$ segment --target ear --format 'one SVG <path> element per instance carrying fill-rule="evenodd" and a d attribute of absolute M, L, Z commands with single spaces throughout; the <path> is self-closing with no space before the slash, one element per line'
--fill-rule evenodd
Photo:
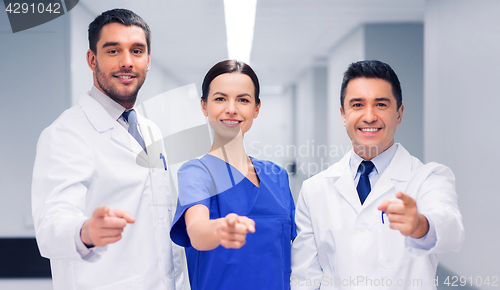
<path fill-rule="evenodd" d="M 90 48 L 87 52 L 86 57 L 89 68 L 94 72 L 96 71 L 96 56 L 92 51 Z"/>
<path fill-rule="evenodd" d="M 205 101 L 201 100 L 201 108 L 203 113 L 205 117 L 208 117 L 207 104 Z"/>
<path fill-rule="evenodd" d="M 343 109 L 344 108 L 340 107 L 340 111 L 343 122 L 344 128 L 346 125 L 345 114 Z"/>
<path fill-rule="evenodd" d="M 257 118 L 258 115 L 260 111 L 260 107 L 261 107 L 262 102 L 261 100 L 257 106 L 256 106 L 253 117 L 254 119 Z"/>
<path fill-rule="evenodd" d="M 151 52 L 148 53 L 147 62 L 147 71 L 149 71 L 151 62 Z"/>
<path fill-rule="evenodd" d="M 400 108 L 398 110 L 397 122 L 397 126 L 399 126 L 402 122 L 403 115 L 404 109 L 404 104 L 401 104 Z"/>

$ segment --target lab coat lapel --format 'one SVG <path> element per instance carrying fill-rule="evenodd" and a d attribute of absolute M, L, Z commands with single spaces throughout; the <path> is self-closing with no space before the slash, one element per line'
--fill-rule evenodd
<path fill-rule="evenodd" d="M 411 175 L 411 169 L 412 163 L 411 156 L 401 144 L 398 144 L 398 148 L 390 164 L 382 174 L 370 193 L 365 201 L 364 206 L 365 207 L 375 202 L 380 203 L 384 200 L 389 198 L 395 200 L 395 196 L 390 196 L 382 197 L 389 192 L 394 195 L 399 191 L 403 190 L 403 186 L 409 179 Z"/>
<path fill-rule="evenodd" d="M 114 128 L 114 123 L 117 123 L 113 119 L 99 102 L 86 93 L 84 93 L 80 96 L 79 103 L 80 107 L 82 108 L 89 121 L 98 132 L 101 133 Z"/>
<path fill-rule="evenodd" d="M 137 112 L 137 116 L 140 128 L 144 141 L 145 145 L 147 149 L 147 154 L 142 150 L 139 154 L 137 160 L 138 164 L 140 164 L 140 158 L 147 162 L 151 168 L 163 168 L 164 166 L 163 161 L 160 155 L 161 153 L 165 159 L 166 158 L 164 150 L 163 140 L 160 135 L 156 134 L 154 129 L 151 125 L 151 122 L 138 113 Z"/>
<path fill-rule="evenodd" d="M 139 144 L 129 132 L 118 123 L 117 122 L 112 133 L 112 139 L 132 152 L 137 155 L 137 161 L 141 160 L 147 163 L 147 155 Z"/>
<path fill-rule="evenodd" d="M 335 189 L 351 206 L 358 214 L 361 209 L 361 204 L 358 196 L 357 191 L 354 185 L 354 180 L 350 168 L 349 163 L 351 152 L 348 152 L 342 159 L 339 163 L 338 167 L 333 168 L 326 178 L 330 179 Z"/>
<path fill-rule="evenodd" d="M 109 130 L 112 130 L 111 135 L 112 139 L 132 152 L 138 155 L 142 159 L 147 162 L 145 158 L 145 154 L 141 147 L 133 137 L 115 120 L 114 120 L 99 102 L 86 93 L 85 93 L 80 96 L 79 104 L 82 108 L 89 121 L 98 133 L 103 133 Z"/>

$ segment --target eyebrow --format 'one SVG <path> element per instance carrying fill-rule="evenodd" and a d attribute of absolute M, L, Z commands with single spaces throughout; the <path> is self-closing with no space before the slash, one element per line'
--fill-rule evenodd
<path fill-rule="evenodd" d="M 349 99 L 349 104 L 356 102 L 361 102 L 365 100 L 362 98 L 354 98 L 350 100 Z"/>
<path fill-rule="evenodd" d="M 375 101 L 382 102 L 380 101 L 384 102 L 384 101 L 389 103 L 391 102 L 390 98 L 383 97 L 381 98 L 376 98 Z"/>
<path fill-rule="evenodd" d="M 117 42 L 107 42 L 102 45 L 102 48 L 104 48 L 112 46 L 117 46 L 120 44 Z M 136 47 L 145 47 L 147 46 L 143 43 L 135 43 L 131 46 Z"/>
<path fill-rule="evenodd" d="M 391 102 L 390 98 L 383 97 L 381 98 L 376 98 L 375 101 L 378 102 L 389 102 L 389 103 Z M 366 99 L 362 98 L 354 98 L 350 100 L 349 103 L 360 102 L 364 101 Z"/>
<path fill-rule="evenodd" d="M 214 96 L 217 95 L 221 95 L 227 97 L 228 95 L 224 93 L 220 92 L 216 92 L 212 95 Z M 251 97 L 251 95 L 247 93 L 243 93 L 245 94 L 241 94 L 236 97 L 244 97 L 246 96 Z"/>

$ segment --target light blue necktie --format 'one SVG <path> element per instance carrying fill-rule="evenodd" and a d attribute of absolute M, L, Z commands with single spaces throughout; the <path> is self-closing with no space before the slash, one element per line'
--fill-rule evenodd
<path fill-rule="evenodd" d="M 127 121 L 129 125 L 128 131 L 137 141 L 141 146 L 146 153 L 146 149 L 144 141 L 138 130 L 138 124 L 137 117 L 136 113 L 134 109 L 123 112 L 123 116 Z"/>
<path fill-rule="evenodd" d="M 358 195 L 362 205 L 371 191 L 371 187 L 370 182 L 368 175 L 373 170 L 374 166 L 374 164 L 370 161 L 361 161 L 363 162 L 359 165 L 358 170 L 360 172 L 360 176 L 357 187 Z"/>

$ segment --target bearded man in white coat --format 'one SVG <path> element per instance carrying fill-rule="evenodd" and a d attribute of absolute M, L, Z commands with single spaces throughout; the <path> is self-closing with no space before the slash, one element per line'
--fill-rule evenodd
<path fill-rule="evenodd" d="M 346 130 L 352 142 L 353 149 L 339 162 L 304 182 L 297 202 L 296 223 L 298 234 L 292 245 L 292 260 L 291 289 L 436 289 L 435 277 L 439 253 L 459 250 L 464 238 L 462 219 L 457 203 L 454 175 L 448 167 L 435 163 L 424 164 L 406 151 L 402 145 L 393 142 L 397 126 L 401 124 L 404 108 L 400 83 L 395 73 L 389 65 L 378 61 L 360 61 L 350 65 L 345 73 L 341 89 L 341 113 Z"/>
<path fill-rule="evenodd" d="M 53 285 L 55 290 L 98 289 L 148 289 L 157 290 L 183 289 L 180 250 L 173 245 L 169 237 L 169 232 L 176 198 L 172 194 L 160 129 L 150 121 L 144 118 L 134 110 L 137 94 L 144 81 L 150 65 L 150 29 L 143 19 L 131 11 L 124 9 L 113 9 L 98 16 L 89 26 L 89 49 L 87 53 L 87 62 L 93 73 L 94 84 L 89 91 L 81 95 L 78 104 L 67 110 L 52 124 L 42 132 L 38 144 L 33 176 L 32 193 L 32 206 L 37 242 L 42 256 L 49 258 L 51 262 Z"/>

